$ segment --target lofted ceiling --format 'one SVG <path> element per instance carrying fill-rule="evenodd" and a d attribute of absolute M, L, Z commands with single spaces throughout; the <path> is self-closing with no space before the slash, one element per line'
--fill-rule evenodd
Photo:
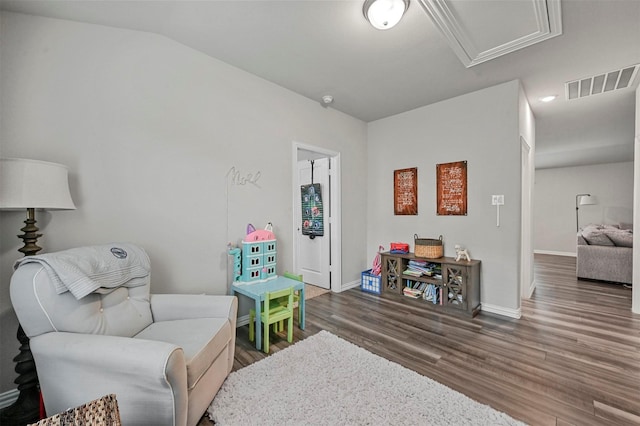
<path fill-rule="evenodd" d="M 514 79 L 520 79 L 536 118 L 536 168 L 633 161 L 635 102 L 634 90 L 640 79 L 637 74 L 627 88 L 571 100 L 565 98 L 565 83 L 606 73 L 640 63 L 640 0 L 461 0 L 412 0 L 405 16 L 396 27 L 385 31 L 373 29 L 362 15 L 362 0 L 288 0 L 142 1 L 110 0 L 78 1 L 0 0 L 2 10 L 151 32 L 160 34 L 319 102 L 325 94 L 335 98 L 330 107 L 367 122 L 379 119 Z M 547 95 L 559 95 L 555 101 L 544 103 L 538 99 Z"/>

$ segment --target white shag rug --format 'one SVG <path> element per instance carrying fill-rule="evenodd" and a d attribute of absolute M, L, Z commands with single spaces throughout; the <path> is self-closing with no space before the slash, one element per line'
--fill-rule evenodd
<path fill-rule="evenodd" d="M 326 331 L 322 331 L 264 359 L 230 374 L 208 409 L 209 417 L 219 426 L 276 425 L 524 425 L 507 415 L 404 367 L 369 352 Z"/>

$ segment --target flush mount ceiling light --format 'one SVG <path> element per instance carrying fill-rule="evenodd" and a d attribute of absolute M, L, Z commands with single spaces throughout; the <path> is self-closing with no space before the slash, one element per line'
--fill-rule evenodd
<path fill-rule="evenodd" d="M 409 0 L 365 0 L 363 7 L 363 12 L 365 17 L 371 24 L 374 28 L 382 30 L 390 29 L 400 21 L 409 6 Z"/>
<path fill-rule="evenodd" d="M 543 102 L 550 102 L 556 99 L 557 97 L 557 95 L 550 95 L 540 98 L 539 100 Z"/>

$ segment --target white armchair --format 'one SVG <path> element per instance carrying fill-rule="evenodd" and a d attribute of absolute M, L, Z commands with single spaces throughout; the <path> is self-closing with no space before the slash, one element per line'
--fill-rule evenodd
<path fill-rule="evenodd" d="M 23 263 L 15 272 L 11 280 L 11 299 L 18 318 L 30 341 L 47 413 L 54 414 L 108 394 L 116 394 L 123 425 L 196 425 L 233 367 L 236 333 L 237 299 L 232 296 L 186 295 L 151 295 L 149 282 L 132 287 L 120 286 L 107 294 L 92 293 L 78 300 L 69 291 L 58 294 L 46 268 L 36 263 Z"/>

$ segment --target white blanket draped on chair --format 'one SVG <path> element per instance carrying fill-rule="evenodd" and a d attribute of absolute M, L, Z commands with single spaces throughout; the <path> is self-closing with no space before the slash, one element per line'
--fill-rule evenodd
<path fill-rule="evenodd" d="M 54 253 L 24 257 L 15 262 L 14 269 L 29 263 L 37 263 L 43 266 L 50 278 L 54 282 L 56 291 L 59 295 L 69 290 L 78 300 L 87 295 L 95 292 L 105 294 L 120 286 L 135 287 L 147 284 L 150 278 L 150 261 L 145 251 L 135 245 L 127 243 L 114 243 L 110 244 L 76 248 Z"/>

